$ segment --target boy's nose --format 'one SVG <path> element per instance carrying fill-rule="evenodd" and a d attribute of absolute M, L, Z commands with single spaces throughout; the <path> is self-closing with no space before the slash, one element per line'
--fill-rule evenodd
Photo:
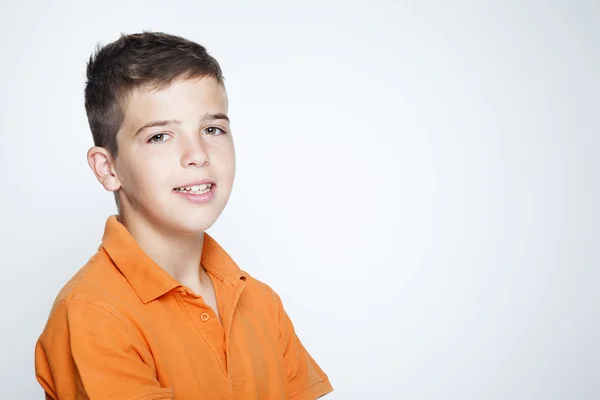
<path fill-rule="evenodd" d="M 200 167 L 201 166 L 208 165 L 210 161 L 208 153 L 204 145 L 201 140 L 194 143 L 189 143 L 185 149 L 182 156 L 182 167 L 196 166 Z"/>

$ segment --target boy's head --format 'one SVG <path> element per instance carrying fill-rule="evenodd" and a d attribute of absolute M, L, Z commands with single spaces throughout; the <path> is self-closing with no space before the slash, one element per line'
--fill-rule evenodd
<path fill-rule="evenodd" d="M 235 174 L 235 152 L 227 115 L 228 105 L 221 69 L 216 60 L 200 45 L 177 36 L 161 33 L 143 33 L 121 36 L 118 40 L 98 49 L 88 62 L 85 95 L 85 106 L 95 145 L 88 151 L 88 161 L 97 178 L 107 190 L 115 192 L 120 216 L 125 223 L 138 228 L 150 226 L 175 233 L 197 233 L 210 227 L 221 213 L 229 198 Z"/>

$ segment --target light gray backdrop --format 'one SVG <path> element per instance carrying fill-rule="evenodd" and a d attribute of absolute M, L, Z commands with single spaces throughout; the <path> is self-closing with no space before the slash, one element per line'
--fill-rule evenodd
<path fill-rule="evenodd" d="M 400 1 L 259 3 L 194 1 L 2 2 L 0 13 L 1 251 L 0 397 L 37 400 L 44 397 L 33 376 L 33 349 L 57 292 L 97 249 L 106 217 L 115 211 L 112 196 L 102 190 L 87 166 L 85 152 L 92 143 L 83 107 L 84 64 L 97 42 L 112 41 L 121 33 L 151 30 L 181 34 L 201 43 L 220 61 L 225 72 L 238 157 L 238 174 L 232 198 L 221 220 L 210 230 L 243 268 L 278 290 L 302 340 L 329 376 L 336 390 L 329 399 L 592 399 L 600 397 L 599 193 L 600 3 L 592 1 L 418 2 Z"/>

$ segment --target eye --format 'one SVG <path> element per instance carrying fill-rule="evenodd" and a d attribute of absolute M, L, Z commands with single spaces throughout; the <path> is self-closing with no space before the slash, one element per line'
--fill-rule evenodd
<path fill-rule="evenodd" d="M 226 133 L 222 128 L 216 127 L 206 127 L 202 132 L 202 134 L 211 135 L 221 135 Z"/>
<path fill-rule="evenodd" d="M 168 135 L 165 133 L 160 133 L 151 137 L 148 141 L 148 143 L 161 143 L 166 141 L 167 139 L 168 141 Z"/>

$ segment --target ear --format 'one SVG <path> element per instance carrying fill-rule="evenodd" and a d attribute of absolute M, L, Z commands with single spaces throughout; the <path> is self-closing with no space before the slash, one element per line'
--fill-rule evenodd
<path fill-rule="evenodd" d="M 88 163 L 93 172 L 98 180 L 107 191 L 115 192 L 122 186 L 116 172 L 114 165 L 114 160 L 107 150 L 101 147 L 95 146 L 88 150 L 87 157 Z"/>

